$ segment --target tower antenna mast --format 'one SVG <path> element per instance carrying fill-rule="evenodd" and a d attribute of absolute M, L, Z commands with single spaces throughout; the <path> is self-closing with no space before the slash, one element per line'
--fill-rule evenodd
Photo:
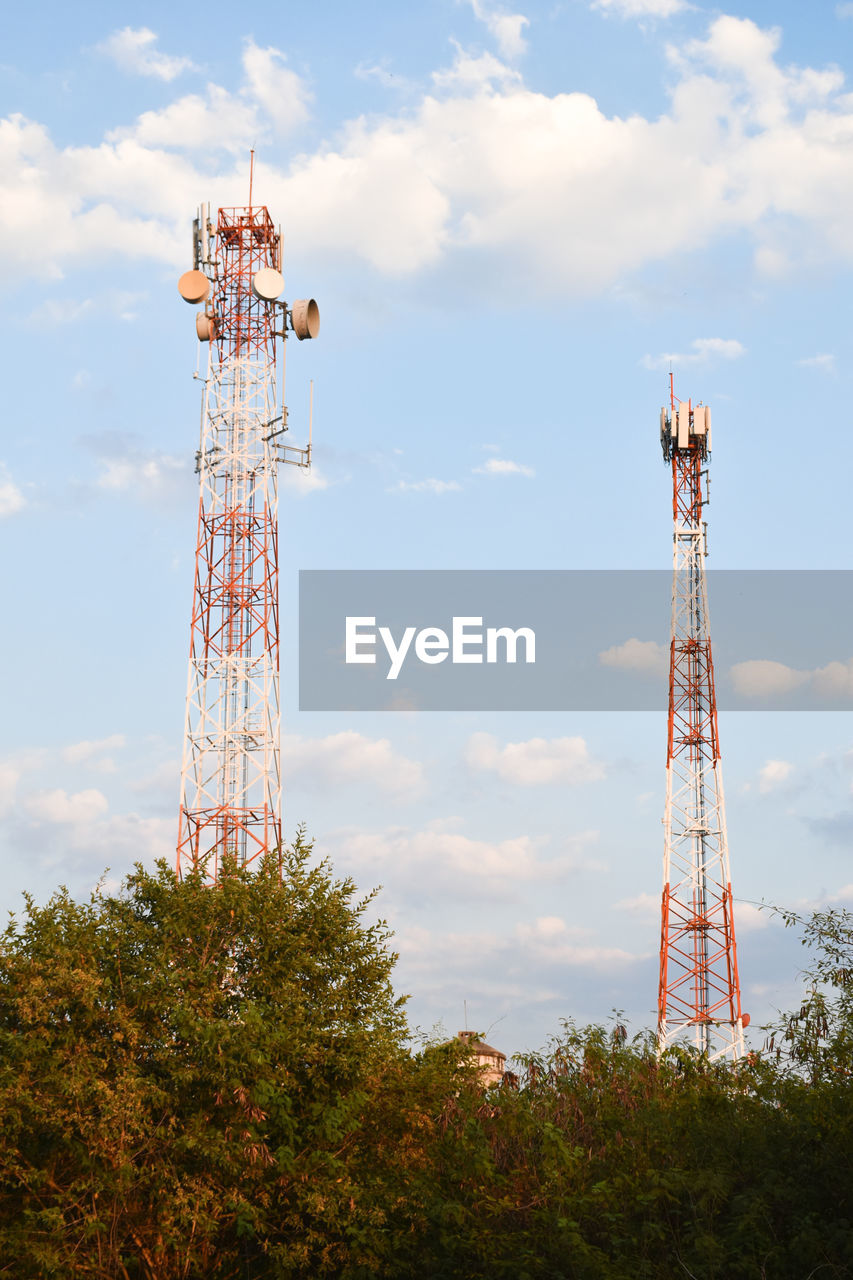
<path fill-rule="evenodd" d="M 711 444 L 711 408 L 677 400 L 670 372 L 670 408 L 661 408 L 660 429 L 664 460 L 672 468 L 674 541 L 669 690 L 664 857 L 657 1040 L 659 1053 L 686 1034 L 709 1058 L 740 1057 L 745 1053 L 744 1030 L 750 1019 L 741 1009 L 715 687 L 708 614 L 705 560 L 707 553 L 707 526 L 702 517 L 708 501 L 708 461 Z"/>
<path fill-rule="evenodd" d="M 179 293 L 190 304 L 204 304 L 195 317 L 197 338 L 208 345 L 208 364 L 203 386 L 201 437 L 197 460 L 200 487 L 177 859 L 178 874 L 197 868 L 215 882 L 225 856 L 245 866 L 266 853 L 281 854 L 282 836 L 280 749 L 278 467 L 283 462 L 305 468 L 311 464 L 308 449 L 284 444 L 288 414 L 278 390 L 277 357 L 289 327 L 299 340 L 318 336 L 320 314 L 313 298 L 284 303 L 280 236 L 266 206 L 252 206 L 253 153 L 248 207 L 219 208 L 215 228 L 203 204 L 194 223 L 194 266 L 179 279 Z"/>

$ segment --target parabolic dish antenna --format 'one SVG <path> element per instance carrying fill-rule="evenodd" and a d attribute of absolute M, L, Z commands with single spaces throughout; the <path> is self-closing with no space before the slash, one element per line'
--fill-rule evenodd
<path fill-rule="evenodd" d="M 274 301 L 280 296 L 284 289 L 284 280 L 282 274 L 272 268 L 261 268 L 252 278 L 252 291 L 259 300 L 270 302 Z"/>
<path fill-rule="evenodd" d="M 204 273 L 198 270 L 191 270 L 184 273 L 178 281 L 178 290 L 183 299 L 189 303 L 196 305 L 204 301 L 209 293 L 209 282 Z"/>
<path fill-rule="evenodd" d="M 320 329 L 320 315 L 318 305 L 314 299 L 301 299 L 294 302 L 291 309 L 291 317 L 293 330 L 300 341 L 306 339 L 313 339 L 317 337 Z"/>

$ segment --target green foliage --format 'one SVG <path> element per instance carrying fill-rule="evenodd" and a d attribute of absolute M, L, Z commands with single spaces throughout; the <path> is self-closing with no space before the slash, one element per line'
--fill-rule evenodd
<path fill-rule="evenodd" d="M 806 989 L 799 1009 L 785 1016 L 772 1029 L 770 1048 L 776 1052 L 777 1061 L 788 1061 L 815 1082 L 835 1078 L 850 1082 L 853 1075 L 853 913 L 837 910 L 817 911 L 805 919 L 793 912 L 781 912 L 787 926 L 801 928 L 803 945 L 814 953 L 812 964 L 805 974 Z"/>
<path fill-rule="evenodd" d="M 0 1276 L 154 1277 L 333 1274 L 354 1255 L 372 1267 L 369 1233 L 377 1215 L 376 1196 L 367 1197 L 358 1179 L 366 1110 L 377 1127 L 375 1099 L 385 1077 L 405 1077 L 413 1062 L 403 1048 L 404 1013 L 389 984 L 394 959 L 383 924 L 366 925 L 352 882 L 334 880 L 327 866 L 310 865 L 310 847 L 299 840 L 288 854 L 281 881 L 274 859 L 253 873 L 228 866 L 216 890 L 194 875 L 179 881 L 164 864 L 153 875 L 139 867 L 118 897 L 99 894 L 78 905 L 62 890 L 42 909 L 28 901 L 24 922 L 9 924 L 0 947 L 0 1260 Z M 383 1178 L 381 1144 L 374 1142 L 375 1181 Z"/>
<path fill-rule="evenodd" d="M 674 1049 L 658 1061 L 652 1045 L 641 1038 L 632 1043 L 599 1027 L 578 1030 L 568 1023 L 546 1054 L 527 1058 L 520 1091 L 493 1091 L 473 1105 L 461 1096 L 449 1111 L 442 1162 L 446 1180 L 440 1202 L 452 1202 L 453 1216 L 429 1235 L 424 1274 L 437 1277 L 489 1276 L 504 1280 L 567 1278 L 574 1280 L 613 1280 L 692 1276 L 699 1280 L 728 1280 L 759 1276 L 803 1280 L 818 1266 L 828 1277 L 853 1275 L 853 1182 L 851 1178 L 851 1100 L 839 1092 L 830 1097 L 758 1058 L 737 1065 L 713 1064 L 689 1050 Z"/>
<path fill-rule="evenodd" d="M 731 1280 L 853 1276 L 853 1105 L 851 1097 L 851 916 L 822 912 L 805 924 L 804 939 L 815 955 L 802 1006 L 778 1025 L 770 1052 L 731 1066 L 676 1048 L 658 1059 L 650 1038 L 566 1023 L 546 1052 L 520 1060 L 517 1084 L 483 1089 L 469 1054 L 457 1041 L 409 1052 L 402 1004 L 390 986 L 394 958 L 384 924 L 369 925 L 353 884 L 312 863 L 310 846 L 298 839 L 280 876 L 273 861 L 251 873 L 227 866 L 218 887 L 139 868 L 117 896 L 98 893 L 81 905 L 62 892 L 7 928 L 0 950 L 0 1276 L 154 1280 L 299 1278 L 473 1280 Z"/>

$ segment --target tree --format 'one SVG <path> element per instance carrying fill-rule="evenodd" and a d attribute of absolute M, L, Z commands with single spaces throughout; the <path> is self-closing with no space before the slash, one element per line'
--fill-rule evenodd
<path fill-rule="evenodd" d="M 853 920 L 843 913 L 817 913 L 805 927 L 805 941 L 816 950 L 803 1005 L 779 1024 L 780 1050 L 730 1065 L 678 1047 L 658 1058 L 652 1037 L 567 1023 L 545 1052 L 522 1059 L 518 1088 L 485 1087 L 461 1041 L 409 1050 L 403 1003 L 391 989 L 394 956 L 385 924 L 366 921 L 369 906 L 299 839 L 287 856 L 282 879 L 275 859 L 251 873 L 228 864 L 216 889 L 196 875 L 179 881 L 166 866 L 135 872 L 116 896 L 98 892 L 81 905 L 60 890 L 44 908 L 31 902 L 0 940 L 0 1277 L 99 1280 L 279 1280 L 406 1280 L 416 1274 L 439 1280 L 743 1280 L 853 1276 L 853 1096 L 850 1089 Z"/>
<path fill-rule="evenodd" d="M 273 858 L 253 872 L 227 865 L 216 889 L 194 874 L 179 881 L 164 863 L 152 874 L 139 866 L 117 896 L 98 891 L 82 905 L 60 890 L 44 908 L 27 899 L 24 919 L 10 922 L 0 946 L 0 1260 L 0 1275 L 148 1278 L 321 1275 L 382 1274 L 384 1210 L 376 1201 L 398 1157 L 376 1131 L 384 1080 L 410 1085 L 414 1064 L 406 1049 L 403 1004 L 393 993 L 390 976 L 394 960 L 385 923 L 368 924 L 352 881 L 335 879 L 326 863 L 311 865 L 311 846 L 300 837 L 286 856 L 283 878 Z M 404 1107 L 391 1132 L 406 1131 L 410 1109 Z"/>
<path fill-rule="evenodd" d="M 847 1080 L 848 1086 L 853 1074 L 853 912 L 841 909 L 814 911 L 807 919 L 789 910 L 780 912 L 787 927 L 800 927 L 802 944 L 813 953 L 813 958 L 804 975 L 806 989 L 799 1009 L 785 1015 L 771 1028 L 770 1046 L 779 1061 L 786 1061 L 815 1081 L 831 1078 Z"/>

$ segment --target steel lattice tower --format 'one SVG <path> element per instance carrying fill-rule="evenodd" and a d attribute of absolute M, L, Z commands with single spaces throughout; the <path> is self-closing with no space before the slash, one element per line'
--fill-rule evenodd
<path fill-rule="evenodd" d="M 710 449 L 710 409 L 675 400 L 671 385 L 670 410 L 661 409 L 661 440 L 665 461 L 671 465 L 673 485 L 674 546 L 667 759 L 667 774 L 657 1047 L 661 1051 L 688 1033 L 698 1048 L 713 1058 L 744 1055 L 744 1029 L 750 1019 L 741 1011 L 728 848 L 704 562 L 707 552 L 703 508 L 707 500 L 707 461 Z"/>
<path fill-rule="evenodd" d="M 186 301 L 206 304 L 196 317 L 197 337 L 209 344 L 207 374 L 203 384 L 201 438 L 197 461 L 200 489 L 177 861 L 178 873 L 201 866 L 215 882 L 222 857 L 229 854 L 243 865 L 282 846 L 280 743 L 277 468 L 280 461 L 310 467 L 310 450 L 283 445 L 288 413 L 283 403 L 283 344 L 279 393 L 278 341 L 286 336 L 288 318 L 298 338 L 316 337 L 320 317 L 313 299 L 294 303 L 291 311 L 278 298 L 284 287 L 281 271 L 281 237 L 266 207 L 251 206 L 245 208 L 219 208 L 215 229 L 204 205 L 194 225 L 195 269 L 180 277 L 179 290 Z"/>

